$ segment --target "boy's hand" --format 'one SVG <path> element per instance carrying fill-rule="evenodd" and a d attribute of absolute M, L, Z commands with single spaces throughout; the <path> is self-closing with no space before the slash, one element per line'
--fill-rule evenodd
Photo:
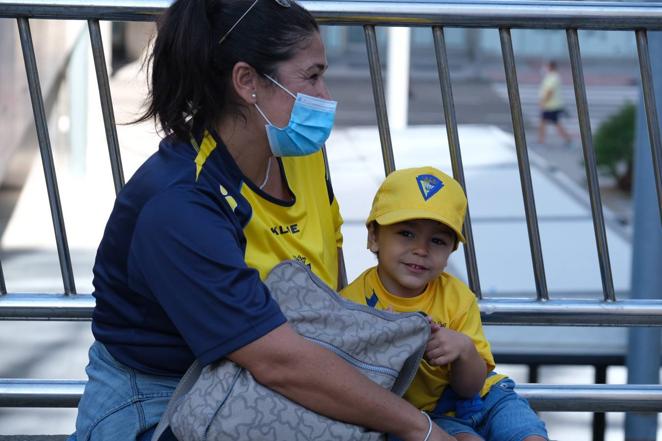
<path fill-rule="evenodd" d="M 461 333 L 442 327 L 435 323 L 431 323 L 431 333 L 426 347 L 425 358 L 430 365 L 437 366 L 442 366 L 453 362 L 462 356 L 468 349 L 473 348 L 473 342 L 469 337 Z"/>

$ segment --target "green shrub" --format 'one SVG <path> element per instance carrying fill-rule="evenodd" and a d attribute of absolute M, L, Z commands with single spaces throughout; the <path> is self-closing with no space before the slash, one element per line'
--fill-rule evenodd
<path fill-rule="evenodd" d="M 616 179 L 617 187 L 627 192 L 631 192 L 632 180 L 636 109 L 634 104 L 626 103 L 614 114 L 601 123 L 594 136 L 594 142 L 598 167 Z"/>

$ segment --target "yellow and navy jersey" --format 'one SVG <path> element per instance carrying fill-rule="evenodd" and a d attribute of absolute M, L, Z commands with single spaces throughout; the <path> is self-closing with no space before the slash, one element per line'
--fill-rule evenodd
<path fill-rule="evenodd" d="M 245 178 L 218 135 L 206 132 L 189 143 L 167 138 L 162 141 L 157 152 L 142 165 L 118 195 L 98 250 L 94 270 L 94 294 L 96 301 L 92 327 L 95 336 L 119 362 L 146 373 L 180 376 L 196 358 L 205 364 L 215 361 L 259 338 L 285 322 L 285 318 L 262 282 L 262 277 L 281 260 L 296 258 L 308 264 L 321 278 L 332 286 L 337 284 L 337 249 L 341 242 L 338 206 L 325 176 L 322 154 L 299 158 L 283 159 L 281 163 L 293 200 L 286 202 L 270 198 Z"/>
<path fill-rule="evenodd" d="M 327 175 L 322 151 L 303 157 L 288 157 L 278 158 L 285 181 L 293 196 L 292 201 L 281 201 L 265 193 L 249 180 L 234 166 L 231 188 L 221 188 L 221 192 L 230 206 L 244 221 L 243 232 L 247 242 L 245 256 L 248 265 L 258 270 L 263 280 L 273 267 L 284 260 L 295 259 L 306 265 L 334 290 L 338 283 L 338 250 L 343 245 L 341 232 L 342 218 Z M 223 161 L 230 165 L 235 163 L 218 137 L 208 131 L 199 145 L 196 163 L 200 169 L 200 175 L 204 180 L 204 168 L 207 156 L 218 149 Z"/>
<path fill-rule="evenodd" d="M 379 277 L 377 268 L 373 267 L 367 270 L 340 292 L 342 296 L 354 302 L 368 305 L 381 310 L 390 308 L 398 312 L 423 312 L 440 326 L 465 334 L 471 338 L 478 352 L 486 363 L 489 371 L 493 370 L 495 366 L 489 343 L 484 335 L 476 297 L 466 285 L 451 275 L 444 273 L 429 283 L 424 292 L 417 296 L 409 298 L 396 296 L 386 290 Z M 450 382 L 450 365 L 440 366 L 433 366 L 422 360 L 420 367 L 410 387 L 404 395 L 405 399 L 421 410 L 432 411 Z M 480 393 L 481 397 L 488 393 L 490 388 L 506 376 L 497 374 L 488 377 Z"/>

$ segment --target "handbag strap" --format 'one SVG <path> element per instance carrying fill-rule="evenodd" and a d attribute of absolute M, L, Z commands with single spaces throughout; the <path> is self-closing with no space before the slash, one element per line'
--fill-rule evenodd
<path fill-rule="evenodd" d="M 177 405 L 180 398 L 184 396 L 189 391 L 200 376 L 202 371 L 202 367 L 198 361 L 196 360 L 189 368 L 181 379 L 168 403 L 167 407 L 162 416 L 152 436 L 151 441 L 158 441 L 161 436 L 169 426 L 170 415 L 175 411 Z"/>

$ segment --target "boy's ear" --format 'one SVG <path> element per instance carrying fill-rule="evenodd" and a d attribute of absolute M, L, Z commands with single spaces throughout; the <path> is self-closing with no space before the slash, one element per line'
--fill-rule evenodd
<path fill-rule="evenodd" d="M 370 251 L 376 254 L 378 253 L 379 249 L 377 238 L 377 227 L 375 222 L 371 222 L 371 223 L 367 225 L 368 234 L 367 247 Z"/>

